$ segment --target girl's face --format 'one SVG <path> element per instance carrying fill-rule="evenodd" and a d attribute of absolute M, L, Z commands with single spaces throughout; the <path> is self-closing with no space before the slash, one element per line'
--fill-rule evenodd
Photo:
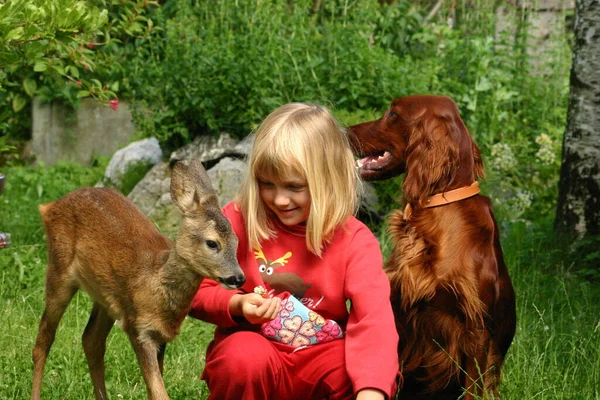
<path fill-rule="evenodd" d="M 291 175 L 283 179 L 272 176 L 258 176 L 259 192 L 261 199 L 265 204 L 277 217 L 285 226 L 294 226 L 306 222 L 309 216 L 311 203 L 311 198 L 307 182 L 303 177 L 295 175 Z"/>

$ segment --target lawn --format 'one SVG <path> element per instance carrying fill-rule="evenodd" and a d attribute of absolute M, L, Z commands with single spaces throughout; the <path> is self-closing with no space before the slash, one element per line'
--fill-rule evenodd
<path fill-rule="evenodd" d="M 516 336 L 505 363 L 501 391 L 504 399 L 600 399 L 600 286 L 575 274 L 569 259 L 545 226 L 519 223 L 505 226 L 503 244 L 505 255 L 517 294 L 518 327 Z M 51 201 L 78 187 L 92 185 L 101 177 L 103 170 L 99 167 L 91 168 L 62 164 L 49 168 L 12 167 L 2 171 L 7 177 L 6 191 L 0 198 L 0 231 L 12 233 L 13 247 L 0 250 L 0 326 L 4 327 L 0 341 L 0 399 L 21 399 L 30 397 L 32 368 L 31 353 L 37 331 L 37 325 L 43 310 L 43 293 L 46 250 L 37 207 L 41 203 Z M 45 370 L 43 393 L 44 399 L 92 399 L 92 388 L 81 344 L 81 335 L 88 318 L 91 302 L 85 293 L 79 293 L 73 300 L 62 321 Z M 212 325 L 189 319 L 183 323 L 181 334 L 168 346 L 165 361 L 165 384 L 172 399 L 203 399 L 207 397 L 206 385 L 198 379 L 203 369 L 205 349 L 212 336 Z M 109 336 L 106 356 L 108 393 L 114 399 L 145 399 L 145 387 L 133 352 L 124 333 L 115 327 Z M 386 249 L 385 239 L 382 235 L 382 246 Z"/>

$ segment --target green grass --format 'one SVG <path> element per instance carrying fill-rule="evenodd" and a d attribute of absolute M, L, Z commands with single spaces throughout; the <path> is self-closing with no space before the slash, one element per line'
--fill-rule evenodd
<path fill-rule="evenodd" d="M 501 392 L 504 399 L 600 399 L 600 287 L 595 283 L 584 280 L 572 271 L 574 266 L 564 260 L 562 246 L 548 234 L 546 227 L 527 227 L 517 224 L 506 228 L 503 244 L 506 258 L 517 293 L 518 327 L 516 336 L 505 363 Z M 41 203 L 53 200 L 79 187 L 93 184 L 103 176 L 101 167 L 91 169 L 65 164 L 50 168 L 9 168 L 3 172 L 7 177 L 7 187 L 0 199 L 0 231 L 11 232 L 14 247 L 0 250 L 0 325 L 4 333 L 0 336 L 0 399 L 21 399 L 30 397 L 32 368 L 31 353 L 43 307 L 43 283 L 46 260 L 45 247 L 37 207 Z M 90 309 L 90 301 L 85 293 L 79 293 L 73 300 L 62 321 L 45 370 L 43 393 L 44 399 L 86 399 L 92 397 L 92 388 L 81 344 L 81 337 Z M 168 346 L 165 361 L 165 383 L 172 399 L 206 399 L 207 387 L 199 378 L 203 369 L 205 349 L 212 336 L 212 326 L 190 318 L 183 323 L 181 334 Z M 124 333 L 115 327 L 109 337 L 106 357 L 108 393 L 112 399 L 146 399 L 146 391 L 134 354 Z M 388 244 L 381 240 L 385 250 Z"/>
<path fill-rule="evenodd" d="M 5 193 L 0 198 L 0 231 L 12 233 L 13 247 L 0 250 L 0 326 L 4 327 L 0 341 L 0 399 L 21 399 L 30 397 L 32 370 L 31 354 L 44 304 L 43 294 L 45 267 L 47 257 L 41 222 L 37 208 L 39 204 L 54 200 L 71 191 L 83 186 L 92 186 L 101 179 L 104 167 L 89 168 L 68 164 L 61 164 L 53 167 L 40 169 L 17 167 L 3 171 L 7 178 Z M 73 299 L 62 320 L 45 369 L 42 394 L 44 399 L 83 399 L 92 397 L 91 382 L 81 344 L 81 337 L 91 309 L 91 301 L 85 293 L 79 292 Z M 206 385 L 199 378 L 204 366 L 204 352 L 212 336 L 213 326 L 190 318 L 183 323 L 180 336 L 167 347 L 164 378 L 172 399 L 207 398 Z M 108 338 L 106 358 L 107 372 L 107 389 L 111 398 L 146 399 L 146 390 L 132 349 L 125 334 L 116 326 Z"/>
<path fill-rule="evenodd" d="M 506 399 L 600 399 L 600 314 L 597 309 L 600 302 L 600 289 L 597 282 L 585 281 L 575 271 L 577 266 L 571 261 L 565 244 L 548 234 L 544 228 L 527 230 L 514 229 L 504 243 L 505 253 L 517 294 L 517 308 L 518 322 L 517 333 L 507 359 L 503 375 L 503 393 Z"/>
<path fill-rule="evenodd" d="M 25 295 L 22 291 L 4 290 L 8 285 L 4 279 L 0 293 L 2 300 L 0 323 L 5 331 L 0 342 L 0 399 L 22 399 L 30 397 L 32 369 L 31 353 L 37 332 L 37 326 L 43 307 L 41 286 Z M 47 399 L 79 399 L 92 398 L 91 382 L 81 344 L 81 335 L 86 324 L 92 304 L 86 294 L 80 292 L 73 300 L 61 322 L 45 370 L 42 398 Z M 204 351 L 212 335 L 212 326 L 192 319 L 184 321 L 181 334 L 167 348 L 164 380 L 172 399 L 206 398 L 207 393 L 206 385 L 199 378 L 204 366 Z M 106 360 L 107 369 L 106 373 L 107 389 L 111 398 L 146 399 L 146 390 L 133 351 L 126 336 L 119 328 L 115 327 L 108 338 Z"/>

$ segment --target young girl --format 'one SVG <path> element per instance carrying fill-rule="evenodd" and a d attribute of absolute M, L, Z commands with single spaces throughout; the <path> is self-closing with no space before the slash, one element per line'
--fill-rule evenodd
<path fill-rule="evenodd" d="M 224 207 L 223 211 L 230 221 L 239 240 L 237 255 L 247 280 L 241 291 L 226 290 L 216 282 L 205 279 L 194 300 L 190 315 L 217 325 L 214 337 L 207 350 L 206 365 L 202 378 L 207 382 L 211 399 L 386 399 L 392 398 L 398 369 L 397 352 L 398 340 L 389 298 L 389 282 L 382 269 L 382 257 L 377 240 L 367 227 L 353 216 L 357 208 L 359 182 L 346 135 L 326 107 L 292 102 L 273 111 L 258 128 L 249 160 L 249 170 L 235 201 Z"/>

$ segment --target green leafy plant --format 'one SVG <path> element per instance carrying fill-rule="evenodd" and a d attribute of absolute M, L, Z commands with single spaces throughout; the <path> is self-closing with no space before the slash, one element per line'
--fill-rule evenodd
<path fill-rule="evenodd" d="M 27 103 L 27 98 L 35 95 L 38 88 L 38 83 L 33 74 L 23 74 L 23 71 L 31 71 L 42 77 L 54 80 L 58 77 L 80 83 L 82 91 L 86 88 L 86 96 L 93 95 L 106 99 L 110 94 L 102 93 L 100 83 L 80 78 L 80 71 L 84 69 L 93 69 L 95 65 L 90 49 L 85 46 L 93 42 L 92 38 L 101 33 L 101 29 L 108 21 L 107 12 L 80 0 L 55 0 L 51 1 L 41 0 L 14 0 L 0 5 L 0 34 L 3 39 L 0 46 L 0 62 L 5 67 L 0 78 L 0 91 L 10 90 L 9 95 L 14 113 L 21 111 Z M 15 86 L 22 90 L 14 90 Z"/>
<path fill-rule="evenodd" d="M 497 4 L 478 0 L 472 7 L 444 5 L 436 14 L 431 14 L 426 2 L 328 1 L 315 11 L 311 0 L 263 2 L 173 0 L 160 5 L 146 0 L 94 0 L 85 4 L 107 18 L 97 31 L 68 36 L 75 56 L 62 61 L 64 76 L 51 66 L 60 55 L 42 56 L 48 66 L 44 72 L 31 71 L 37 64 L 30 60 L 29 70 L 11 72 L 22 79 L 4 93 L 12 100 L 18 94 L 27 100 L 30 93 L 49 101 L 56 98 L 76 108 L 79 93 L 115 95 L 131 100 L 137 137 L 157 136 L 166 151 L 180 147 L 199 135 L 228 132 L 240 138 L 248 134 L 274 108 L 289 101 L 313 101 L 349 115 L 363 115 L 365 120 L 380 116 L 393 98 L 416 93 L 449 95 L 458 103 L 463 119 L 482 151 L 489 177 L 483 184 L 484 193 L 491 195 L 502 220 L 535 219 L 550 215 L 554 206 L 561 140 L 566 118 L 571 35 L 567 29 L 551 36 L 545 52 L 534 56 L 524 9 L 507 5 L 503 16 L 518 29 L 496 32 Z M 0 102 L 1 131 L 26 138 L 28 116 Z M 384 213 L 396 207 L 401 179 L 376 184 Z M 88 59 L 92 69 L 77 67 L 82 86 L 66 61 Z M 49 3 L 39 1 L 33 4 L 79 3 L 75 0 L 55 0 Z M 503 165 L 503 155 L 511 153 L 515 163 Z M 446 21 L 455 14 L 456 23 L 450 26 Z M 91 90 L 82 83 L 86 78 L 95 89 Z"/>
<path fill-rule="evenodd" d="M 144 29 L 151 29 L 152 25 L 143 14 L 152 2 L 148 0 L 91 0 L 12 0 L 0 4 L 0 105 L 0 133 L 20 139 L 27 139 L 29 130 L 30 119 L 28 107 L 33 97 L 37 96 L 44 101 L 59 101 L 73 108 L 78 106 L 80 98 L 92 97 L 112 108 L 118 107 L 117 93 L 120 85 L 112 72 L 107 74 L 106 70 L 118 70 L 118 64 L 112 55 L 102 49 L 119 42 L 121 37 L 144 34 Z"/>
<path fill-rule="evenodd" d="M 204 1 L 192 2 L 176 0 L 157 10 L 151 17 L 163 30 L 153 32 L 152 40 L 138 46 L 126 65 L 128 80 L 135 95 L 135 120 L 142 136 L 155 135 L 163 142 L 175 147 L 202 133 L 225 131 L 239 137 L 247 135 L 271 110 L 284 103 L 292 101 L 311 101 L 328 104 L 338 109 L 384 108 L 395 92 L 400 94 L 426 90 L 426 83 L 411 78 L 409 62 L 401 60 L 390 51 L 371 43 L 375 27 L 372 22 L 381 10 L 376 1 L 357 2 L 342 9 L 329 4 L 321 10 L 322 18 L 316 21 L 307 11 L 312 6 L 310 1 L 297 1 L 292 6 L 285 2 L 264 2 Z"/>
<path fill-rule="evenodd" d="M 121 46 L 114 55 L 122 66 L 123 85 L 133 97 L 134 120 L 139 137 L 156 136 L 169 151 L 189 142 L 196 136 L 226 131 L 238 137 L 246 136 L 274 108 L 289 101 L 314 101 L 350 115 L 363 115 L 365 120 L 380 116 L 393 98 L 416 93 L 430 93 L 450 96 L 458 103 L 463 119 L 481 150 L 488 169 L 488 180 L 483 183 L 484 193 L 492 195 L 502 219 L 533 219 L 549 214 L 554 204 L 561 138 L 566 116 L 570 54 L 568 31 L 550 39 L 543 70 L 536 72 L 539 59 L 529 53 L 528 27 L 521 9 L 508 7 L 504 17 L 520 28 L 516 31 L 496 32 L 495 4 L 479 1 L 472 9 L 459 7 L 456 25 L 450 27 L 446 22 L 452 11 L 443 7 L 435 17 L 425 17 L 430 11 L 420 3 L 401 1 L 383 5 L 376 1 L 354 2 L 326 1 L 315 14 L 312 1 L 243 3 L 230 0 L 193 2 L 174 0 L 152 11 L 150 17 L 155 24 L 149 39 L 134 39 Z M 384 213 L 397 207 L 401 178 L 376 184 Z M 501 168 L 498 150 L 509 145 L 516 161 L 513 169 Z"/>
<path fill-rule="evenodd" d="M 7 153 L 11 151 L 15 150 L 15 147 L 10 145 L 6 143 L 6 137 L 1 137 L 0 135 L 0 155 L 3 153 Z"/>

